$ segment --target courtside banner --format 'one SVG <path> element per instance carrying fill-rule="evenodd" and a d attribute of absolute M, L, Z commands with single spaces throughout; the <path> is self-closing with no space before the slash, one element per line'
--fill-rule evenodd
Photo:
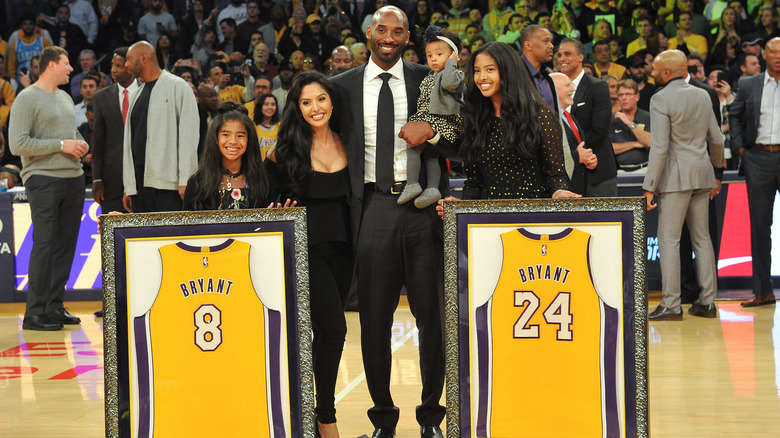
<path fill-rule="evenodd" d="M 445 244 L 445 281 L 447 388 L 447 436 L 465 438 L 567 436 L 620 438 L 649 437 L 647 378 L 647 313 L 645 198 L 601 198 L 564 200 L 447 201 L 444 208 Z"/>
<path fill-rule="evenodd" d="M 119 215 L 101 215 L 103 257 L 106 429 L 106 437 L 221 436 L 238 431 L 246 435 L 277 438 L 314 437 L 314 411 L 305 208 Z"/>

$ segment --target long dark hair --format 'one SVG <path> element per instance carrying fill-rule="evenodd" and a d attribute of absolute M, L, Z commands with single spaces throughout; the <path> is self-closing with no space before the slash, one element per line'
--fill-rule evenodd
<path fill-rule="evenodd" d="M 262 113 L 262 107 L 265 101 L 269 97 L 273 99 L 276 104 L 278 109 L 278 101 L 275 95 L 270 93 L 266 93 L 261 96 L 256 101 L 255 110 L 253 116 L 253 122 L 257 125 L 262 125 L 264 117 Z M 271 124 L 274 125 L 280 121 L 280 117 L 277 110 L 271 118 Z"/>
<path fill-rule="evenodd" d="M 306 190 L 313 174 L 313 170 L 311 162 L 311 150 L 313 135 L 311 127 L 303 117 L 298 104 L 302 90 L 305 86 L 316 83 L 321 86 L 330 97 L 333 107 L 329 123 L 330 129 L 338 133 L 338 116 L 340 109 L 336 89 L 324 75 L 316 71 L 309 71 L 298 74 L 289 91 L 283 113 L 275 152 L 276 162 L 282 176 L 289 186 L 290 194 L 299 198 Z"/>
<path fill-rule="evenodd" d="M 223 125 L 229 121 L 237 121 L 243 124 L 247 132 L 247 147 L 241 161 L 241 170 L 244 174 L 248 192 L 249 207 L 258 208 L 264 207 L 269 197 L 269 185 L 262 164 L 261 154 L 255 127 L 249 118 L 246 108 L 234 102 L 225 102 L 219 106 L 218 113 L 211 122 L 205 137 L 204 146 L 198 169 L 190 180 L 194 183 L 193 198 L 193 209 L 198 210 L 215 210 L 219 208 L 221 202 L 219 188 L 223 175 L 222 156 L 219 145 L 218 136 Z"/>
<path fill-rule="evenodd" d="M 497 42 L 490 42 L 478 48 L 471 56 L 468 68 L 468 77 L 472 79 L 468 83 L 465 93 L 465 105 L 462 113 L 464 120 L 464 139 L 461 149 L 461 155 L 466 163 L 472 163 L 477 160 L 480 152 L 484 149 L 489 133 L 490 122 L 495 113 L 491 100 L 483 96 L 474 81 L 474 64 L 478 55 L 485 54 L 494 59 L 500 76 L 500 92 L 502 96 L 501 112 L 502 138 L 503 148 L 517 158 L 532 158 L 541 144 L 541 129 L 537 117 L 539 101 L 534 97 L 535 87 L 518 53 L 508 44 Z"/>

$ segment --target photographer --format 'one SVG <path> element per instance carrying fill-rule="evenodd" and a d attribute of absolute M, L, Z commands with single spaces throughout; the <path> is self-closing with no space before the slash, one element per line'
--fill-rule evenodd
<path fill-rule="evenodd" d="M 228 73 L 220 66 L 214 66 L 209 71 L 209 76 L 206 82 L 214 87 L 219 96 L 222 101 L 231 101 L 241 104 L 253 99 L 253 88 L 254 80 L 250 74 L 248 64 L 242 60 L 231 60 L 227 65 Z M 237 55 L 234 52 L 233 56 Z M 238 85 L 241 83 L 245 85 Z"/>

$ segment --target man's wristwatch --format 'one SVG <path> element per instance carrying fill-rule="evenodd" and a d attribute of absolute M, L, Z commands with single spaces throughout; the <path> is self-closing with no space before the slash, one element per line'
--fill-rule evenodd
<path fill-rule="evenodd" d="M 632 130 L 638 127 L 637 122 L 636 124 L 635 122 L 631 124 L 631 128 Z"/>

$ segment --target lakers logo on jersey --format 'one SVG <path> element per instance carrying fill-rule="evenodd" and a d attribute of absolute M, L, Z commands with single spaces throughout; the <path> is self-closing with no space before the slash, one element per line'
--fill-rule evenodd
<path fill-rule="evenodd" d="M 148 312 L 133 321 L 139 380 L 150 384 L 137 387 L 140 410 L 131 414 L 137 436 L 223 436 L 227 430 L 251 436 L 285 437 L 279 385 L 281 378 L 279 367 L 280 359 L 281 316 L 279 312 L 266 308 L 257 295 L 250 277 L 249 260 L 250 244 L 230 239 L 220 246 L 199 248 L 178 243 L 161 247 L 162 279 L 158 294 Z M 239 400 L 235 394 L 248 394 Z"/>
<path fill-rule="evenodd" d="M 617 326 L 617 311 L 605 305 L 594 288 L 590 273 L 588 254 L 590 234 L 569 228 L 555 235 L 536 235 L 521 229 L 502 234 L 503 262 L 497 285 L 490 299 L 476 310 L 477 344 L 480 365 L 478 379 L 479 401 L 477 409 L 476 433 L 478 437 L 507 438 L 534 437 L 616 437 L 620 434 L 617 416 L 617 394 L 615 384 L 615 349 Z"/>

